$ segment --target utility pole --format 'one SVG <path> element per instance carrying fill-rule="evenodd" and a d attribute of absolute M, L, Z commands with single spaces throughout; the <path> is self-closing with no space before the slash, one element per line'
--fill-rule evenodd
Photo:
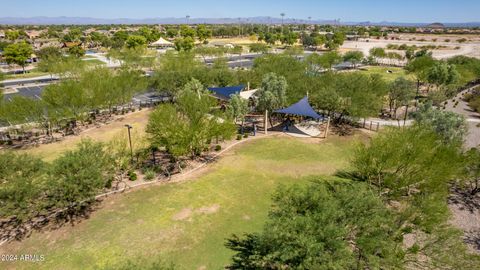
<path fill-rule="evenodd" d="M 127 124 L 124 126 L 126 127 L 128 131 L 128 136 L 130 149 L 131 159 L 132 164 L 133 162 L 133 150 L 131 137 L 131 133 L 130 131 L 133 127 L 131 125 Z"/>

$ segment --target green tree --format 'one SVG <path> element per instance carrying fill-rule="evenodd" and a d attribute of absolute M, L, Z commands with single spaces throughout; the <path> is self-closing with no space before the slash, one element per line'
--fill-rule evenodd
<path fill-rule="evenodd" d="M 153 42 L 157 40 L 160 36 L 160 35 L 157 31 L 145 26 L 144 26 L 139 29 L 137 34 L 140 36 L 143 36 L 146 40 L 147 43 Z"/>
<path fill-rule="evenodd" d="M 340 32 L 335 32 L 331 37 L 327 37 L 325 43 L 325 47 L 331 50 L 335 50 L 339 48 L 344 42 L 346 37 L 344 33 Z"/>
<path fill-rule="evenodd" d="M 445 144 L 433 130 L 424 126 L 416 125 L 416 126 L 404 129 L 392 128 L 380 134 L 367 146 L 363 145 L 357 151 L 354 157 L 353 166 L 360 177 L 389 196 L 397 198 L 401 196 L 416 194 L 420 191 L 427 193 L 444 192 L 447 184 L 458 172 L 460 157 L 457 145 Z"/>
<path fill-rule="evenodd" d="M 10 30 L 5 32 L 5 36 L 7 40 L 13 41 L 17 40 L 20 36 L 20 32 L 17 30 Z"/>
<path fill-rule="evenodd" d="M 402 106 L 407 105 L 415 96 L 415 88 L 414 83 L 408 80 L 403 77 L 399 77 L 389 85 L 389 92 L 388 94 L 390 113 L 393 111 L 394 118 L 396 118 L 398 108 Z"/>
<path fill-rule="evenodd" d="M 43 122 L 44 118 L 44 106 L 42 101 L 17 95 L 13 97 L 10 101 L 6 102 L 2 102 L 0 108 L 0 119 L 1 119 L 12 125 L 39 122 Z"/>
<path fill-rule="evenodd" d="M 302 33 L 301 38 L 302 45 L 305 47 L 316 47 L 325 44 L 326 40 L 326 39 L 325 35 L 320 35 L 316 32 L 314 32 L 310 34 L 304 33 Z"/>
<path fill-rule="evenodd" d="M 475 196 L 476 194 L 480 192 L 480 150 L 476 148 L 472 148 L 464 154 L 464 166 L 463 173 L 461 179 L 461 183 L 469 192 L 471 196 Z"/>
<path fill-rule="evenodd" d="M 167 37 L 170 38 L 175 38 L 178 34 L 178 30 L 175 28 L 168 28 L 166 32 Z"/>
<path fill-rule="evenodd" d="M 130 48 L 126 47 L 119 49 L 112 49 L 108 51 L 107 58 L 112 59 L 118 60 L 121 62 L 121 66 L 125 69 L 131 69 L 138 70 L 144 67 L 146 68 L 150 68 L 154 65 L 155 61 L 155 57 L 151 54 L 149 52 L 144 46 L 134 47 Z"/>
<path fill-rule="evenodd" d="M 42 211 L 41 205 L 39 199 L 44 191 L 43 186 L 46 180 L 45 173 L 47 165 L 38 158 L 25 154 L 18 154 L 11 152 L 0 152 L 0 166 L 3 170 L 0 170 L 0 216 L 3 218 L 9 218 L 14 217 L 21 221 L 24 221 L 34 216 Z"/>
<path fill-rule="evenodd" d="M 426 82 L 428 77 L 428 72 L 431 67 L 435 64 L 435 60 L 430 56 L 426 55 L 424 56 L 417 57 L 412 60 L 408 62 L 407 66 L 404 68 L 406 69 L 408 73 L 414 74 L 417 80 L 417 94 L 419 91 L 421 81 L 422 82 Z"/>
<path fill-rule="evenodd" d="M 424 125 L 416 125 L 406 128 L 390 128 L 382 132 L 367 144 L 359 147 L 354 156 L 352 164 L 354 171 L 352 179 L 359 181 L 365 181 L 379 193 L 388 204 L 393 203 L 402 207 L 389 207 L 397 214 L 395 227 L 400 229 L 404 234 L 409 233 L 417 239 L 410 248 L 406 250 L 404 264 L 407 268 L 440 269 L 474 269 L 478 267 L 479 257 L 469 255 L 460 237 L 461 233 L 449 225 L 450 212 L 447 203 L 449 192 L 450 181 L 459 177 L 463 168 L 463 159 L 460 149 L 460 145 L 455 143 L 447 143 L 433 130 Z M 457 251 L 453 255 L 452 250 Z"/>
<path fill-rule="evenodd" d="M 298 36 L 296 33 L 292 32 L 288 32 L 282 35 L 280 41 L 281 39 L 282 44 L 291 45 L 295 44 L 297 42 Z"/>
<path fill-rule="evenodd" d="M 363 52 L 359 51 L 349 51 L 343 56 L 343 60 L 346 61 L 350 62 L 353 64 L 353 68 L 356 68 L 356 65 L 362 61 L 364 57 L 364 56 Z"/>
<path fill-rule="evenodd" d="M 147 45 L 147 40 L 144 36 L 136 35 L 131 35 L 126 39 L 125 44 L 127 48 L 134 48 L 143 47 Z"/>
<path fill-rule="evenodd" d="M 261 86 L 259 90 L 256 94 L 258 95 L 258 104 L 257 108 L 261 111 L 267 110 L 271 112 L 276 109 L 279 109 L 285 106 L 287 101 L 286 97 L 287 87 L 287 82 L 285 77 L 277 75 L 274 73 L 267 73 L 263 78 Z"/>
<path fill-rule="evenodd" d="M 25 66 L 27 65 L 27 61 L 31 56 L 33 52 L 31 45 L 30 45 L 25 42 L 21 42 L 19 43 L 14 43 L 9 45 L 5 48 L 3 52 L 3 56 L 5 60 L 8 64 L 16 64 L 22 67 L 24 73 L 25 71 Z"/>
<path fill-rule="evenodd" d="M 199 55 L 203 57 L 205 64 L 207 60 L 207 57 L 212 57 L 214 56 L 218 58 L 224 54 L 224 50 L 223 48 L 219 48 L 207 46 L 199 46 L 194 49 L 194 53 L 197 55 Z"/>
<path fill-rule="evenodd" d="M 230 53 L 234 54 L 241 55 L 243 51 L 243 46 L 237 45 L 235 45 L 230 51 Z"/>
<path fill-rule="evenodd" d="M 193 50 L 195 46 L 193 37 L 188 36 L 184 38 L 177 38 L 174 42 L 176 51 L 184 51 L 188 52 Z"/>
<path fill-rule="evenodd" d="M 194 39 L 196 34 L 197 34 L 194 29 L 189 26 L 185 25 L 181 25 L 180 28 L 180 35 L 184 38 L 190 37 L 190 38 Z"/>
<path fill-rule="evenodd" d="M 225 121 L 224 114 L 220 113 L 216 114 L 211 112 L 215 102 L 210 95 L 206 94 L 206 90 L 198 81 L 193 79 L 185 87 L 179 94 L 175 104 L 166 104 L 159 106 L 151 115 L 147 127 L 147 132 L 153 146 L 161 147 L 165 147 L 166 151 L 178 160 L 180 158 L 189 155 L 192 157 L 199 155 L 207 145 L 207 142 L 215 136 L 220 136 L 213 130 L 221 130 L 219 126 L 228 126 L 221 136 L 227 139 L 233 135 L 235 130 L 232 125 L 232 121 Z"/>
<path fill-rule="evenodd" d="M 457 82 L 460 76 L 456 69 L 454 65 L 452 65 L 442 62 L 436 62 L 433 66 L 428 69 L 426 76 L 428 82 L 434 84 L 438 87 L 448 85 Z"/>
<path fill-rule="evenodd" d="M 126 31 L 122 30 L 121 30 L 114 33 L 112 39 L 111 37 L 112 45 L 110 45 L 114 48 L 122 48 L 125 44 L 126 40 L 128 39 L 129 35 Z"/>
<path fill-rule="evenodd" d="M 229 269 L 380 269 L 384 268 L 393 269 L 398 269 L 402 267 L 404 255 L 400 243 L 393 213 L 385 207 L 381 199 L 373 194 L 363 183 L 351 183 L 341 180 L 318 180 L 306 186 L 280 187 L 273 196 L 273 205 L 269 213 L 269 218 L 261 233 L 247 234 L 241 237 L 234 235 L 227 240 L 226 246 L 235 252 L 232 259 Z"/>
<path fill-rule="evenodd" d="M 240 120 L 243 126 L 243 124 L 245 117 L 249 111 L 248 102 L 248 100 L 242 98 L 240 95 L 236 94 L 237 95 L 232 95 L 227 106 L 228 113 L 229 113 L 231 117 L 235 120 L 235 122 Z"/>
<path fill-rule="evenodd" d="M 208 29 L 205 25 L 201 24 L 203 25 L 198 25 L 196 31 L 196 35 L 200 41 L 205 42 L 209 39 L 207 38 L 211 38 L 212 34 L 212 33 L 211 29 Z"/>
<path fill-rule="evenodd" d="M 44 60 L 52 58 L 56 58 L 57 59 L 63 56 L 61 50 L 56 47 L 50 46 L 48 47 L 44 47 L 40 49 L 37 53 L 37 56 L 41 59 L 39 60 Z"/>
<path fill-rule="evenodd" d="M 288 85 L 287 100 L 290 103 L 296 102 L 307 94 L 307 92 L 311 90 L 310 77 L 307 73 L 307 64 L 303 61 L 298 61 L 297 57 L 285 54 L 268 54 L 266 55 L 255 59 L 253 68 L 249 75 L 248 81 L 250 81 L 252 86 L 258 88 L 262 85 L 262 82 L 264 76 L 269 73 L 274 73 L 285 78 Z"/>
<path fill-rule="evenodd" d="M 81 36 L 82 38 L 82 33 L 81 29 L 77 28 L 71 28 L 68 33 L 63 36 L 62 39 L 63 42 L 76 42 L 80 41 Z"/>
<path fill-rule="evenodd" d="M 67 151 L 60 157 L 54 161 L 50 170 L 51 179 L 49 179 L 48 196 L 48 208 L 52 207 L 59 209 L 68 208 L 67 213 L 74 214 L 87 204 L 92 202 L 97 194 L 111 182 L 113 175 L 110 158 L 103 144 L 86 140 L 80 143 L 75 150 Z"/>
<path fill-rule="evenodd" d="M 250 52 L 263 53 L 267 53 L 269 49 L 267 45 L 266 44 L 258 43 L 254 43 L 249 45 L 250 49 Z"/>
<path fill-rule="evenodd" d="M 73 46 L 68 49 L 68 51 L 69 55 L 73 56 L 77 58 L 80 58 L 85 55 L 85 50 L 80 46 Z"/>
<path fill-rule="evenodd" d="M 371 48 L 369 52 L 369 55 L 374 58 L 377 63 L 378 61 L 378 59 L 385 58 L 386 56 L 386 54 L 385 49 L 384 49 L 380 47 L 373 47 L 375 48 Z"/>
<path fill-rule="evenodd" d="M 57 112 L 62 118 L 73 118 L 76 120 L 82 120 L 86 112 L 91 109 L 86 92 L 82 87 L 82 85 L 76 81 L 72 80 L 65 80 L 57 84 L 48 85 L 42 93 L 42 99 L 51 109 L 53 111 Z"/>
<path fill-rule="evenodd" d="M 201 65 L 201 62 L 196 59 L 194 53 L 184 52 L 180 52 L 177 54 L 172 52 L 168 52 L 160 59 L 160 67 L 156 69 L 151 79 L 151 85 L 160 92 L 166 92 L 174 95 L 182 89 L 185 84 L 193 78 L 200 79 L 205 77 L 205 67 Z"/>
<path fill-rule="evenodd" d="M 342 58 L 341 55 L 339 55 L 337 51 L 331 51 L 320 55 L 316 54 L 312 54 L 307 58 L 307 62 L 311 64 L 318 65 L 325 69 L 331 70 L 333 66 L 341 62 Z"/>
<path fill-rule="evenodd" d="M 468 131 L 468 127 L 465 118 L 461 115 L 457 114 L 453 112 L 445 111 L 434 108 L 431 103 L 427 103 L 420 106 L 418 110 L 413 114 L 415 121 L 420 125 L 432 128 L 443 140 L 446 143 L 452 143 L 461 144 L 463 141 Z"/>
<path fill-rule="evenodd" d="M 284 50 L 284 53 L 291 56 L 295 56 L 295 57 L 303 55 L 304 52 L 303 47 L 299 46 L 290 46 Z"/>

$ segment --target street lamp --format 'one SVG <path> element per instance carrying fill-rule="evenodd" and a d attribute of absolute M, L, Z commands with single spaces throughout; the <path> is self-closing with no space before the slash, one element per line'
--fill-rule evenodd
<path fill-rule="evenodd" d="M 128 132 L 128 136 L 130 149 L 131 158 L 132 164 L 133 162 L 133 151 L 131 137 L 131 133 L 130 131 L 133 127 L 131 125 L 127 124 L 124 126 L 127 128 Z"/>

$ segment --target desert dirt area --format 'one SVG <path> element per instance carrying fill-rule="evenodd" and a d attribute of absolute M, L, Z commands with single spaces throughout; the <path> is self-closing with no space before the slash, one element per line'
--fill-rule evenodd
<path fill-rule="evenodd" d="M 424 41 L 413 40 L 384 40 L 370 39 L 366 40 L 352 41 L 346 41 L 340 49 L 343 51 L 355 50 L 359 50 L 368 55 L 370 49 L 377 47 L 386 48 L 388 44 L 400 45 L 405 44 L 410 46 L 415 45 L 419 47 L 432 45 L 435 46 L 444 46 L 444 48 L 432 50 L 433 57 L 439 59 L 444 59 L 460 55 L 480 58 L 480 36 L 479 36 L 464 43 L 458 43 L 454 37 L 451 42 L 445 42 L 444 39 L 447 39 L 443 36 L 438 36 L 436 42 L 427 39 Z"/>

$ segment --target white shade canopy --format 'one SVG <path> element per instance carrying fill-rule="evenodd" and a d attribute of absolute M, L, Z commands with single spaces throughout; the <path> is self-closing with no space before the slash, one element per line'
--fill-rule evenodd
<path fill-rule="evenodd" d="M 175 45 L 171 42 L 166 40 L 162 37 L 161 36 L 158 40 L 152 43 L 151 42 L 151 46 L 166 47 L 172 46 Z"/>

